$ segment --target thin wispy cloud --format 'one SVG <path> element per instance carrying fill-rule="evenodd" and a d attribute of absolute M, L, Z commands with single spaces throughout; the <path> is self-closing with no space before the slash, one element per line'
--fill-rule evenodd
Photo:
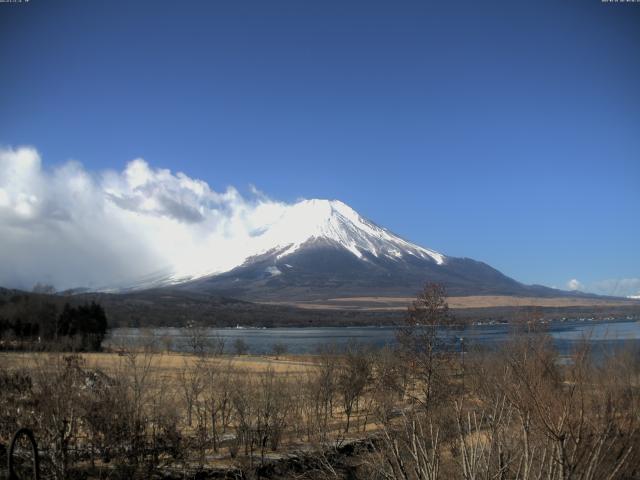
<path fill-rule="evenodd" d="M 574 278 L 568 281 L 565 288 L 572 291 L 579 291 L 603 295 L 623 297 L 640 297 L 640 278 L 607 279 L 587 284 L 585 284 Z"/>

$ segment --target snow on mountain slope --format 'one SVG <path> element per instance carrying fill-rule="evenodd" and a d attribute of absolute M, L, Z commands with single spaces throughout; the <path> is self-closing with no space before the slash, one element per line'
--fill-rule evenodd
<path fill-rule="evenodd" d="M 488 265 L 471 259 L 450 257 L 407 241 L 366 219 L 341 201 L 304 200 L 292 205 L 282 205 L 253 217 L 240 230 L 233 230 L 224 242 L 211 249 L 189 251 L 190 261 L 186 268 L 176 269 L 164 284 L 189 291 L 205 293 L 217 292 L 231 297 L 254 301 L 306 300 L 320 298 L 371 296 L 411 296 L 427 281 L 441 283 L 453 295 L 503 294 L 510 295 L 556 295 L 549 289 L 525 286 Z M 157 281 L 163 283 L 162 276 L 152 276 L 146 283 Z M 142 281 L 137 288 L 144 288 Z"/>
<path fill-rule="evenodd" d="M 278 255 L 279 259 L 296 251 L 308 241 L 322 239 L 332 241 L 349 251 L 358 258 L 363 258 L 363 253 L 369 253 L 376 257 L 383 255 L 392 258 L 396 258 L 411 255 L 421 258 L 430 258 L 438 264 L 445 263 L 445 256 L 437 252 L 410 243 L 365 219 L 343 202 L 324 200 L 305 200 L 296 204 L 289 209 L 273 224 L 266 226 L 261 239 L 266 246 L 259 254 L 273 249 L 282 250 Z"/>
<path fill-rule="evenodd" d="M 446 257 L 438 252 L 410 243 L 359 215 L 355 210 L 340 201 L 312 199 L 301 201 L 274 211 L 258 212 L 242 231 L 232 231 L 227 237 L 211 243 L 217 246 L 204 251 L 177 251 L 172 273 L 154 275 L 154 286 L 180 283 L 208 276 L 222 274 L 240 266 L 251 259 L 272 252 L 277 252 L 277 260 L 292 254 L 308 243 L 321 240 L 331 242 L 343 248 L 357 258 L 366 261 L 368 255 L 399 260 L 409 257 L 413 257 L 430 261 L 440 266 L 446 262 Z M 148 288 L 149 280 L 142 280 L 126 286 L 126 289 Z"/>

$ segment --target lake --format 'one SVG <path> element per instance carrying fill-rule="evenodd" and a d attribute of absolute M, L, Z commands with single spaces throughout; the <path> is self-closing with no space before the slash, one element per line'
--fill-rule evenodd
<path fill-rule="evenodd" d="M 251 354 L 262 354 L 271 352 L 275 344 L 285 344 L 289 353 L 314 353 L 321 345 L 334 345 L 341 348 L 354 341 L 368 346 L 379 347 L 395 343 L 396 327 L 319 327 L 263 328 L 204 328 L 201 333 L 212 342 L 218 338 L 224 339 L 226 351 L 233 351 L 233 344 L 240 337 L 247 345 Z M 595 349 L 614 349 L 627 345 L 640 346 L 640 320 L 617 319 L 604 321 L 575 320 L 571 321 L 555 321 L 542 325 L 552 337 L 555 344 L 561 353 L 567 353 L 576 345 L 586 339 L 590 342 Z M 189 340 L 192 335 L 187 328 L 156 328 L 148 329 L 126 328 L 112 329 L 105 341 L 105 346 L 140 346 L 153 344 L 158 348 L 164 348 L 168 343 L 173 351 L 189 351 Z M 513 334 L 514 328 L 507 324 L 469 326 L 457 330 L 441 329 L 440 335 L 458 343 L 462 337 L 466 347 L 481 346 L 492 347 L 508 340 Z"/>

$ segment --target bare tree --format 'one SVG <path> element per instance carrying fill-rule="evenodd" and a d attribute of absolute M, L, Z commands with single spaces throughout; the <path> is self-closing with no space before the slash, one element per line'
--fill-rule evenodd
<path fill-rule="evenodd" d="M 277 358 L 281 356 L 286 354 L 288 350 L 288 348 L 286 344 L 280 342 L 273 344 L 272 349 L 273 355 Z"/>
<path fill-rule="evenodd" d="M 406 389 L 407 375 L 407 370 L 398 351 L 387 346 L 378 351 L 372 357 L 373 374 L 371 398 L 375 406 L 375 412 L 379 419 L 384 423 L 390 420 L 394 410 L 402 400 Z"/>
<path fill-rule="evenodd" d="M 374 444 L 373 461 L 373 468 L 383 480 L 436 480 L 440 478 L 444 478 L 441 474 L 441 438 L 439 430 L 431 422 L 426 420 L 424 416 L 413 411 L 400 417 L 399 427 L 391 428 L 389 424 L 381 426 L 381 446 Z"/>
<path fill-rule="evenodd" d="M 205 401 L 207 415 L 209 416 L 210 420 L 211 440 L 214 451 L 218 453 L 221 436 L 225 433 L 230 424 L 232 412 L 231 391 L 231 385 L 233 372 L 230 364 L 222 366 L 215 364 L 210 364 L 205 373 L 204 391 L 203 394 Z"/>
<path fill-rule="evenodd" d="M 189 321 L 186 326 L 188 346 L 193 353 L 197 355 L 201 355 L 205 353 L 207 349 L 207 340 L 206 329 L 202 326 L 192 321 Z"/>
<path fill-rule="evenodd" d="M 48 358 L 47 363 L 40 363 L 36 370 L 38 388 L 34 397 L 38 410 L 38 428 L 43 441 L 49 446 L 48 452 L 54 475 L 56 479 L 64 480 L 69 477 L 70 457 L 73 446 L 78 436 L 80 424 L 81 408 L 82 360 L 76 356 L 65 356 L 56 355 Z"/>
<path fill-rule="evenodd" d="M 218 334 L 216 334 L 209 338 L 208 344 L 211 352 L 213 356 L 219 356 L 223 355 L 225 351 L 226 343 L 225 338 Z"/>
<path fill-rule="evenodd" d="M 341 395 L 343 409 L 346 417 L 345 434 L 349 431 L 351 418 L 357 403 L 363 394 L 365 389 L 369 382 L 371 374 L 371 364 L 369 356 L 362 347 L 355 345 L 350 345 L 345 355 L 344 362 L 340 367 L 338 378 L 338 388 Z"/>
<path fill-rule="evenodd" d="M 444 395 L 448 388 L 448 380 L 444 369 L 446 344 L 439 335 L 439 327 L 445 327 L 453 324 L 453 319 L 449 311 L 445 290 L 440 284 L 428 283 L 408 308 L 405 325 L 398 330 L 397 337 L 407 363 L 410 367 L 417 383 L 415 387 L 423 393 L 420 397 L 413 397 L 426 407 L 430 407 L 435 395 Z"/>
<path fill-rule="evenodd" d="M 190 428 L 192 425 L 192 419 L 194 406 L 198 403 L 201 394 L 205 387 L 205 377 L 207 366 L 204 358 L 198 358 L 195 362 L 191 362 L 189 358 L 185 358 L 183 367 L 180 371 L 178 377 L 178 385 L 183 398 L 186 412 L 186 423 Z"/>
<path fill-rule="evenodd" d="M 321 446 L 327 442 L 331 419 L 333 415 L 334 398 L 337 393 L 337 383 L 339 356 L 334 346 L 324 345 L 318 348 L 315 368 L 307 370 L 300 380 L 302 387 L 299 398 L 300 406 L 300 417 L 305 426 L 304 433 L 310 442 L 317 440 Z"/>
<path fill-rule="evenodd" d="M 237 338 L 234 342 L 233 346 L 235 351 L 236 355 L 245 355 L 249 352 L 249 347 L 245 340 L 241 338 Z"/>

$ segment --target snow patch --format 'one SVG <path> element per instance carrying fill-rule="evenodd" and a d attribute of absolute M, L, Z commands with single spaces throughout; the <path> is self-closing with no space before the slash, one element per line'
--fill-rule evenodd
<path fill-rule="evenodd" d="M 278 267 L 274 266 L 270 266 L 265 269 L 265 272 L 271 275 L 272 276 L 276 276 L 282 274 L 282 271 L 279 270 Z"/>

